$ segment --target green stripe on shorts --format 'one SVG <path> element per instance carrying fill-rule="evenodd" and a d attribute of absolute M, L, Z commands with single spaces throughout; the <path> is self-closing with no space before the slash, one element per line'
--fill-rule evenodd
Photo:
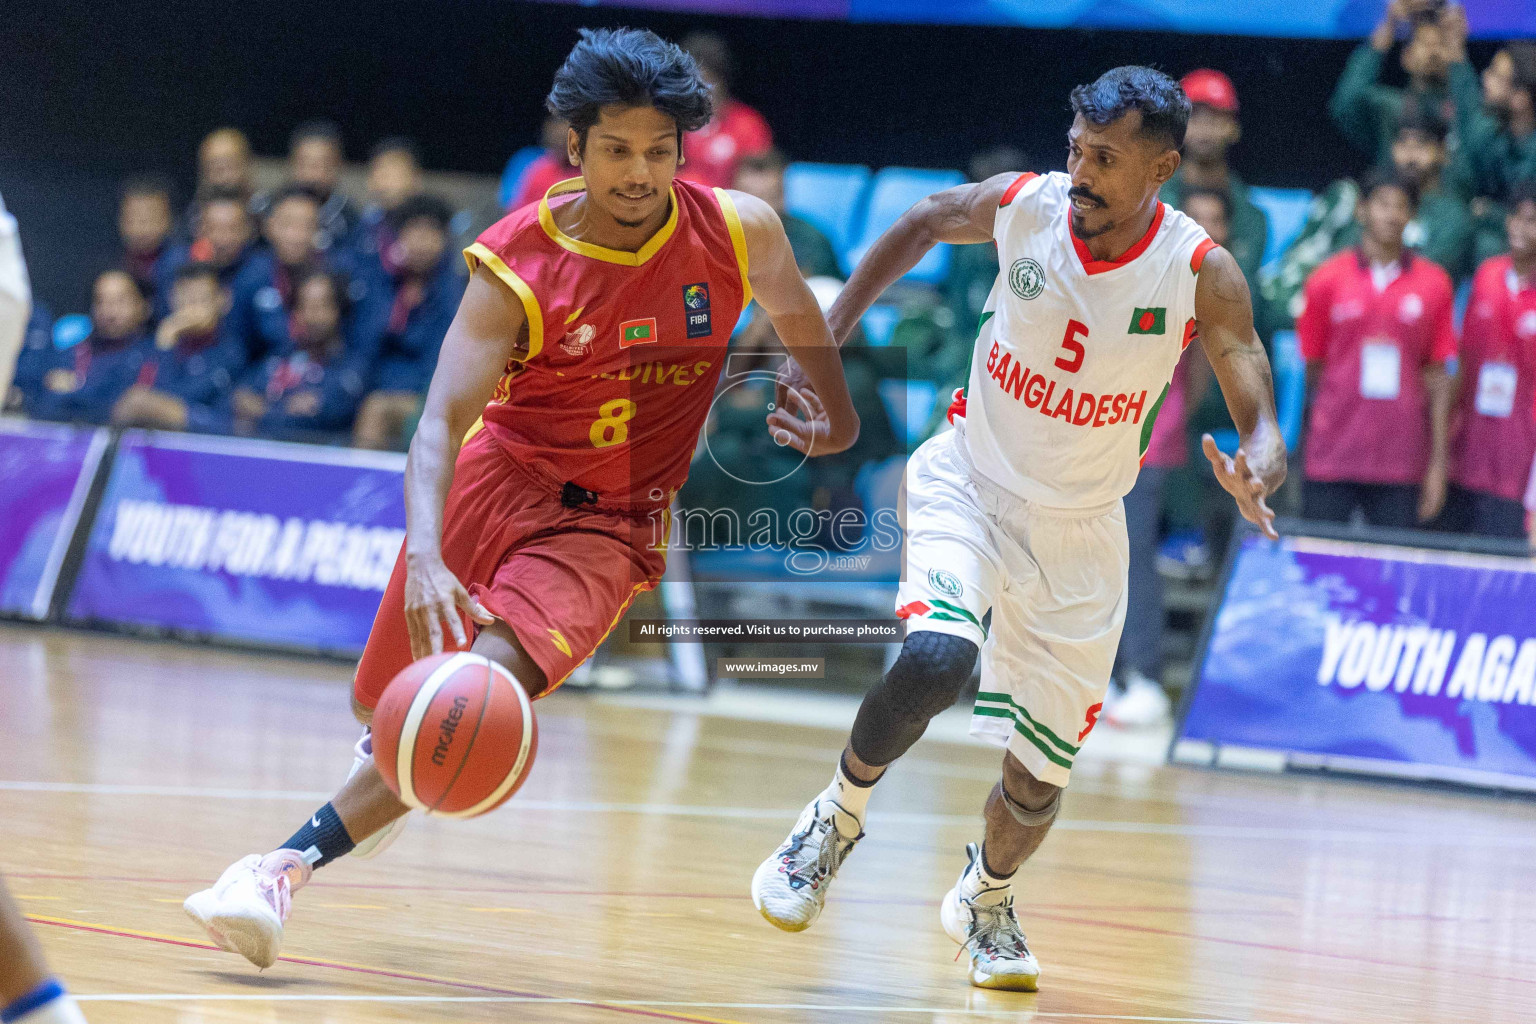
<path fill-rule="evenodd" d="M 1037 721 L 1021 706 L 1014 701 L 1011 696 L 1005 693 L 984 691 L 977 694 L 977 703 L 983 702 L 1006 705 L 1009 712 L 1020 722 L 1026 722 L 1040 733 L 1065 754 L 1075 757 L 1080 748 L 1063 740 L 1042 724 Z"/>
<path fill-rule="evenodd" d="M 973 710 L 976 715 L 1014 719 L 1015 731 L 1029 741 L 1050 761 L 1070 771 L 1073 763 L 1071 759 L 1064 757 L 1049 747 L 1042 739 L 1026 728 L 1025 723 L 1015 715 L 1012 709 L 978 705 Z"/>

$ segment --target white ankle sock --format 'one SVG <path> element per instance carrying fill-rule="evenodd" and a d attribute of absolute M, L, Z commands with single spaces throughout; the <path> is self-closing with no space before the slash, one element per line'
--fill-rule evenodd
<path fill-rule="evenodd" d="M 836 803 L 843 813 L 836 813 L 834 820 L 839 832 L 847 838 L 855 838 L 862 833 L 868 800 L 873 790 L 873 784 L 861 786 L 845 774 L 841 759 L 831 782 L 818 799 Z"/>
<path fill-rule="evenodd" d="M 1010 875 L 1006 878 L 998 878 L 987 870 L 984 849 L 963 877 L 960 887 L 960 894 L 963 898 L 984 904 L 994 904 L 999 903 L 1011 896 L 1011 883 L 1014 875 Z"/>

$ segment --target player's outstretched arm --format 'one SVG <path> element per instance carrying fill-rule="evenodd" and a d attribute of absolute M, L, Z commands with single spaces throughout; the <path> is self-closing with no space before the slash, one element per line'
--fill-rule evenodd
<path fill-rule="evenodd" d="M 456 609 L 463 608 L 476 621 L 486 625 L 494 620 L 443 563 L 441 551 L 444 508 L 460 446 L 491 397 L 496 384 L 516 350 L 527 320 L 517 295 L 482 265 L 472 275 L 457 313 L 446 334 L 410 450 L 405 477 L 407 524 L 405 609 L 415 659 L 442 651 L 444 621 L 461 648 L 467 641 Z"/>
<path fill-rule="evenodd" d="M 852 446 L 859 435 L 859 421 L 848 390 L 838 350 L 816 298 L 802 277 L 778 216 L 768 204 L 752 196 L 733 191 L 732 196 L 744 230 L 747 249 L 747 276 L 756 300 L 769 317 L 777 333 L 804 378 L 804 386 L 778 389 L 776 406 L 766 419 L 775 439 L 809 455 L 835 454 Z M 795 415 L 796 407 L 805 414 L 804 420 Z"/>
<path fill-rule="evenodd" d="M 1196 295 L 1197 326 L 1201 342 L 1240 435 L 1240 446 L 1232 457 L 1220 452 L 1210 434 L 1203 436 L 1203 448 L 1221 485 L 1234 497 L 1243 516 L 1273 538 L 1278 538 L 1266 499 L 1285 481 L 1288 459 L 1277 421 L 1272 377 L 1268 358 L 1254 328 L 1249 288 L 1234 258 L 1222 247 L 1209 251 L 1199 273 Z"/>
<path fill-rule="evenodd" d="M 938 243 L 973 244 L 992 241 L 995 217 L 1004 193 L 1020 176 L 1014 172 L 993 177 L 984 182 L 959 186 L 925 197 L 905 213 L 870 248 L 839 295 L 827 318 L 838 345 L 845 344 L 862 316 L 884 291 L 909 271 Z"/>

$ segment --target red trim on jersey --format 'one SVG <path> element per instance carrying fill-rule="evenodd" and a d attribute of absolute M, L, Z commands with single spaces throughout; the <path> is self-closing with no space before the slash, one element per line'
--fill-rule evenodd
<path fill-rule="evenodd" d="M 1204 261 L 1208 253 L 1219 246 L 1212 239 L 1207 238 L 1198 244 L 1192 256 L 1190 265 L 1193 273 L 1199 275 Z"/>
<path fill-rule="evenodd" d="M 967 412 L 967 403 L 963 388 L 957 388 L 953 394 L 951 403 L 947 412 L 947 419 L 949 423 L 953 424 L 956 417 L 966 418 Z"/>
<path fill-rule="evenodd" d="M 1067 219 L 1069 234 L 1075 250 L 1086 272 L 1091 275 L 1109 271 L 1128 264 L 1136 259 L 1148 248 L 1158 232 L 1165 214 L 1165 205 L 1159 200 L 1153 220 L 1144 236 L 1127 250 L 1117 260 L 1099 260 L 1094 257 L 1084 242 L 1076 236 L 1072 228 L 1070 212 Z"/>
<path fill-rule="evenodd" d="M 1003 195 L 999 204 L 1000 208 L 1008 206 L 1025 184 L 1039 176 L 1034 172 L 1025 172 L 1010 185 Z"/>
<path fill-rule="evenodd" d="M 896 610 L 896 616 L 900 619 L 906 619 L 915 615 L 920 617 L 927 614 L 932 609 L 929 605 L 921 601 L 914 601 Z"/>

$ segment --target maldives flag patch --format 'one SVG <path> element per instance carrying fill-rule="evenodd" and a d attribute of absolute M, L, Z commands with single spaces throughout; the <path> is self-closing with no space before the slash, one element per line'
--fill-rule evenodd
<path fill-rule="evenodd" d="M 1137 307 L 1133 312 L 1128 330 L 1130 335 L 1162 335 L 1166 333 L 1165 327 L 1166 307 L 1143 308 Z"/>
<path fill-rule="evenodd" d="M 620 326 L 621 332 L 620 349 L 626 348 L 641 344 L 655 343 L 658 339 L 657 321 L 655 317 L 622 322 Z"/>

